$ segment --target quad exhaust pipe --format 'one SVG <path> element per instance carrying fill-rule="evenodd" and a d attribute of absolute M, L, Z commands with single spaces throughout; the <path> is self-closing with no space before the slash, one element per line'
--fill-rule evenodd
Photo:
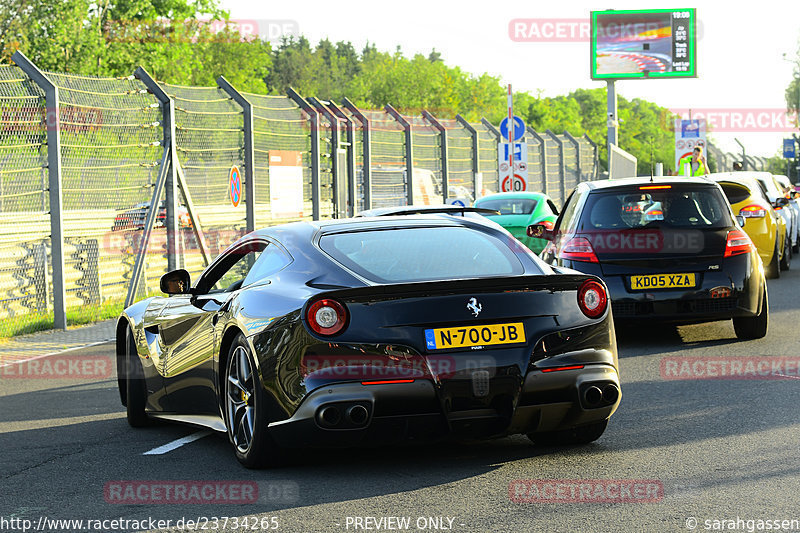
<path fill-rule="evenodd" d="M 365 425 L 369 417 L 369 414 L 366 408 L 361 405 L 357 404 L 347 408 L 345 412 L 345 416 L 348 421 L 352 424 L 356 426 L 361 426 Z"/>
<path fill-rule="evenodd" d="M 350 404 L 344 403 L 324 405 L 317 410 L 316 415 L 316 421 L 319 426 L 328 429 L 357 429 L 366 427 L 370 419 L 370 412 L 364 405 L 357 403 Z"/>
<path fill-rule="evenodd" d="M 585 404 L 589 407 L 598 407 L 602 403 L 603 397 L 603 391 L 598 387 L 594 385 L 586 388 L 584 392 L 584 400 Z"/>
<path fill-rule="evenodd" d="M 606 383 L 604 384 L 590 385 L 583 390 L 583 404 L 590 409 L 613 404 L 617 402 L 619 398 L 619 389 L 615 383 Z"/>

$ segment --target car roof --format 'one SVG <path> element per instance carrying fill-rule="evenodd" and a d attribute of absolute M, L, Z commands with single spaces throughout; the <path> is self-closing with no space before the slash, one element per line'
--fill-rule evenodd
<path fill-rule="evenodd" d="M 735 183 L 749 187 L 757 186 L 757 177 L 745 172 L 730 172 L 728 173 L 718 173 L 709 175 L 709 179 L 719 182 L 721 181 Z"/>
<path fill-rule="evenodd" d="M 726 172 L 709 174 L 708 178 L 716 181 L 723 177 L 736 179 L 737 178 L 741 178 L 756 179 L 760 178 L 764 179 L 769 178 L 773 175 L 768 172 L 758 171 L 734 171 L 730 172 Z"/>
<path fill-rule="evenodd" d="M 545 193 L 533 191 L 518 191 L 516 192 L 506 192 L 494 193 L 479 197 L 474 201 L 477 203 L 484 200 L 491 199 L 512 199 L 516 198 L 531 199 L 549 198 Z"/>
<path fill-rule="evenodd" d="M 315 233 L 335 233 L 353 231 L 361 231 L 375 229 L 391 229 L 410 228 L 426 226 L 461 226 L 468 227 L 481 226 L 496 230 L 499 226 L 483 216 L 467 216 L 444 214 L 414 214 L 411 215 L 363 217 L 314 221 L 304 221 L 268 227 L 254 231 L 251 235 L 263 238 L 275 238 L 282 242 L 288 238 L 300 238 L 308 242 Z"/>
<path fill-rule="evenodd" d="M 639 185 L 662 184 L 679 185 L 684 184 L 713 185 L 714 183 L 703 177 L 692 177 L 672 176 L 660 177 L 656 176 L 652 177 L 636 177 L 600 180 L 580 183 L 579 186 L 590 191 L 618 188 Z"/>

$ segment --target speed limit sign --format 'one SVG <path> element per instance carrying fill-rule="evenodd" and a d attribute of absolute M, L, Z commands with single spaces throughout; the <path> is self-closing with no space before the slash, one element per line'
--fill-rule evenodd
<path fill-rule="evenodd" d="M 526 190 L 526 180 L 521 176 L 517 174 L 514 174 L 513 177 L 509 176 L 505 176 L 502 180 L 501 185 L 501 192 L 518 192 Z"/>

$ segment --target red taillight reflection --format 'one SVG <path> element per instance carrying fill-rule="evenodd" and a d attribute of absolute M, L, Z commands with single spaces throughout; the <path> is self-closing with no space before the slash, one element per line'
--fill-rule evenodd
<path fill-rule="evenodd" d="M 397 380 L 390 380 L 368 381 L 362 381 L 361 384 L 364 385 L 372 385 L 395 384 L 412 383 L 416 380 L 412 379 L 399 379 Z"/>
<path fill-rule="evenodd" d="M 766 209 L 760 205 L 755 204 L 740 208 L 739 215 L 745 218 L 762 218 L 766 216 Z"/>
<path fill-rule="evenodd" d="M 608 297 L 604 286 L 598 282 L 593 280 L 587 280 L 581 286 L 578 291 L 578 304 L 582 312 L 589 318 L 597 318 L 603 315 L 607 307 L 608 301 Z"/>
<path fill-rule="evenodd" d="M 754 246 L 750 238 L 743 230 L 736 229 L 728 232 L 724 257 L 728 257 L 745 253 L 748 253 L 754 250 Z"/>
<path fill-rule="evenodd" d="M 574 237 L 567 240 L 562 246 L 559 255 L 560 259 L 567 259 L 575 261 L 580 261 L 597 263 L 598 259 L 589 240 L 584 237 Z"/>
<path fill-rule="evenodd" d="M 337 334 L 343 330 L 347 321 L 347 311 L 343 305 L 336 300 L 328 299 L 322 299 L 315 302 L 309 306 L 306 317 L 309 325 L 313 331 L 321 335 L 329 336 Z"/>
<path fill-rule="evenodd" d="M 584 368 L 584 365 L 571 365 L 573 366 L 569 366 L 550 368 L 544 368 L 540 370 L 543 372 L 552 372 L 569 370 L 582 369 Z"/>

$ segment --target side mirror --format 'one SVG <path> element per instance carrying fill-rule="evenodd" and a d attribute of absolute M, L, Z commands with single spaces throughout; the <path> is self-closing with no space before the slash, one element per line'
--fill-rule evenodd
<path fill-rule="evenodd" d="M 741 215 L 737 215 L 736 218 L 737 221 L 740 227 L 744 227 L 746 222 L 746 218 L 745 217 Z"/>
<path fill-rule="evenodd" d="M 550 241 L 554 239 L 553 229 L 542 223 L 536 223 L 528 226 L 526 232 L 529 237 L 537 238 L 541 238 Z"/>
<path fill-rule="evenodd" d="M 787 198 L 783 197 L 778 197 L 780 198 L 777 198 L 774 204 L 774 207 L 779 208 L 786 207 L 784 206 L 788 205 L 789 201 Z"/>
<path fill-rule="evenodd" d="M 164 274 L 160 279 L 160 290 L 166 294 L 191 294 L 191 283 L 190 274 L 185 269 L 178 269 Z"/>

